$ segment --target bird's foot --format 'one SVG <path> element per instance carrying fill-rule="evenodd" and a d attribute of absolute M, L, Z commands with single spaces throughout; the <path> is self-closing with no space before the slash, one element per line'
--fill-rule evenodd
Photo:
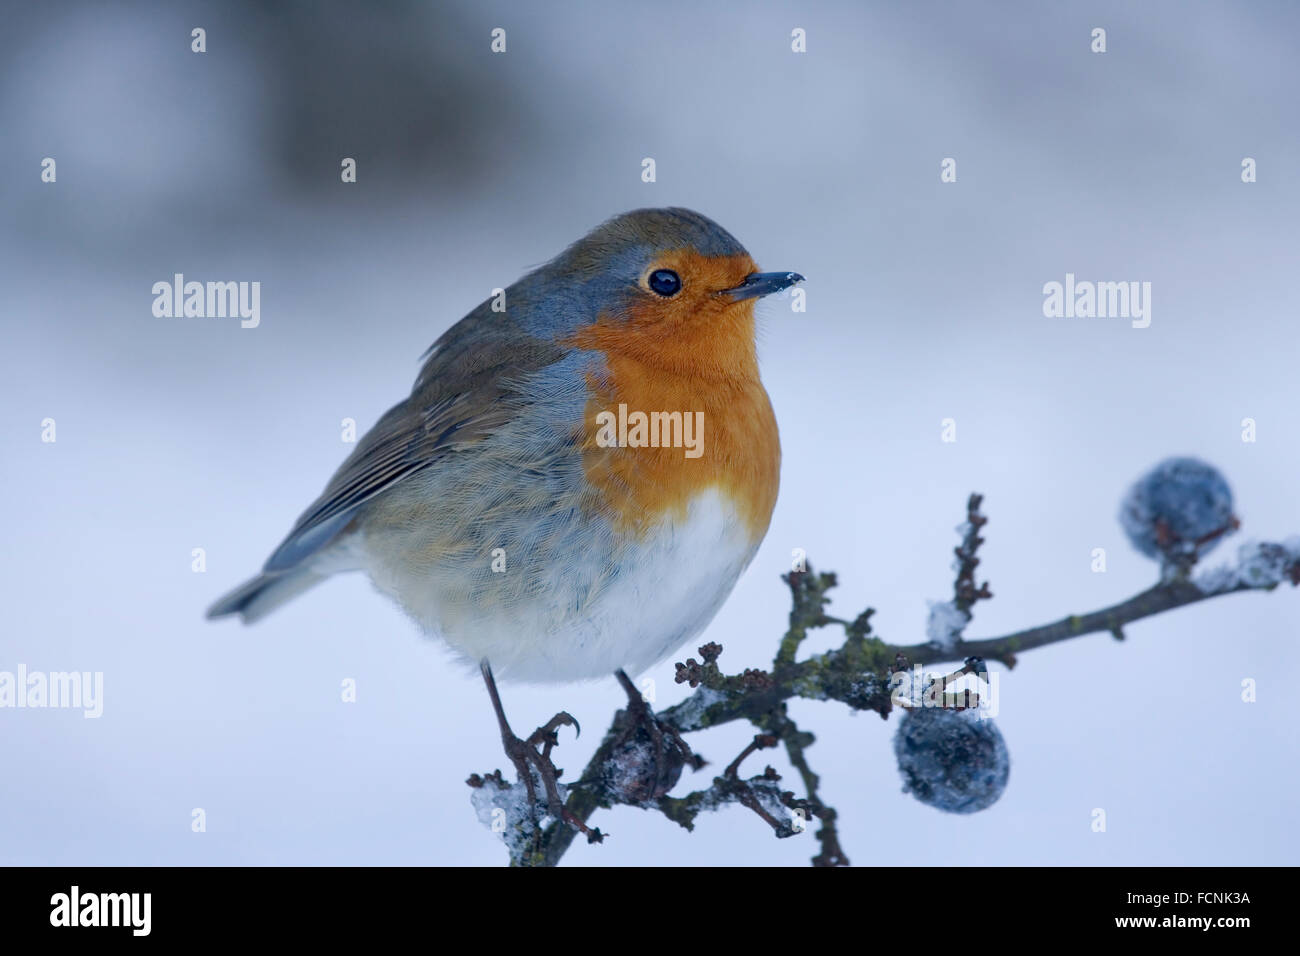
<path fill-rule="evenodd" d="M 514 734 L 505 715 L 490 667 L 484 661 L 482 671 L 498 719 L 504 750 L 514 767 L 520 781 L 525 785 L 534 825 L 539 824 L 537 786 L 540 781 L 545 794 L 546 812 L 555 819 L 573 828 L 587 837 L 589 842 L 599 842 L 604 838 L 598 829 L 589 828 L 584 821 L 567 809 L 560 791 L 559 779 L 563 772 L 556 768 L 551 758 L 551 752 L 558 744 L 558 732 L 561 727 L 571 726 L 580 734 L 580 726 L 573 716 L 562 711 L 536 730 L 525 740 Z"/>
<path fill-rule="evenodd" d="M 536 786 L 539 781 L 544 791 L 547 810 L 550 816 L 574 828 L 592 840 L 599 841 L 599 831 L 594 831 L 565 807 L 560 791 L 559 779 L 563 772 L 554 765 L 550 753 L 557 744 L 559 727 L 571 726 L 580 731 L 577 721 L 568 712 L 559 712 L 525 740 L 506 730 L 502 736 L 505 753 L 515 767 L 518 777 L 527 789 L 530 807 L 535 811 L 538 804 Z"/>

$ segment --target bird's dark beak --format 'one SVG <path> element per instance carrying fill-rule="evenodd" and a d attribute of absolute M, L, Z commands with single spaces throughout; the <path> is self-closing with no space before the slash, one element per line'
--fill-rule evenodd
<path fill-rule="evenodd" d="M 735 302 L 764 296 L 781 291 L 805 280 L 803 276 L 794 272 L 768 272 L 766 273 L 753 273 L 747 276 L 741 284 L 731 289 L 723 290 L 718 294 L 728 296 Z"/>

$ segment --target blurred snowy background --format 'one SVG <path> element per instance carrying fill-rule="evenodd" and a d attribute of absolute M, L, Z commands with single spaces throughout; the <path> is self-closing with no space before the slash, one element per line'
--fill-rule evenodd
<path fill-rule="evenodd" d="M 1232 483 L 1244 529 L 1209 558 L 1226 561 L 1244 539 L 1300 533 L 1300 419 L 1296 415 L 1299 8 L 1290 3 L 665 3 L 51 3 L 5 6 L 0 33 L 0 279 L 4 292 L 0 385 L 5 535 L 0 669 L 103 671 L 105 712 L 0 709 L 0 863 L 502 864 L 505 850 L 474 818 L 465 776 L 505 765 L 486 693 L 359 576 L 332 581 L 253 629 L 202 620 L 207 603 L 255 570 L 346 454 L 339 421 L 353 416 L 362 431 L 410 388 L 422 350 L 467 310 L 610 215 L 640 205 L 689 205 L 732 230 L 764 267 L 806 274 L 807 314 L 778 299 L 761 307 L 763 369 L 784 438 L 783 490 L 765 546 L 704 638 L 723 643 L 725 670 L 769 664 L 789 606 L 781 575 L 795 546 L 842 578 L 833 610 L 848 617 L 871 604 L 878 635 L 900 644 L 923 640 L 928 600 L 951 595 L 951 553 L 968 492 L 983 491 L 989 521 L 981 568 L 997 597 L 979 605 L 968 637 L 992 636 L 1109 604 L 1152 583 L 1156 566 L 1128 548 L 1115 517 L 1123 491 L 1161 457 L 1189 453 L 1218 464 Z M 1103 634 L 1031 653 L 1001 679 L 1001 726 L 1013 759 L 1003 800 L 973 817 L 944 816 L 901 793 L 888 724 L 838 706 L 795 701 L 791 713 L 819 738 L 810 753 L 854 864 L 1282 864 L 1296 859 L 1294 702 L 1300 593 L 1225 597 L 1132 626 L 1124 645 Z M 695 833 L 624 807 L 593 819 L 611 839 L 570 851 L 573 865 L 804 864 L 817 851 L 811 834 L 779 842 L 743 808 L 702 817 Z M 564 707 L 588 729 L 577 743 L 565 733 L 556 763 L 576 774 L 624 698 L 612 679 L 592 686 L 504 689 L 514 726 L 527 729 Z M 261 321 L 154 318 L 151 286 L 178 271 L 194 279 L 261 281 Z M 1152 282 L 1152 322 L 1043 318 L 1042 285 L 1065 277 Z M 724 767 L 753 731 L 738 725 L 690 738 L 697 750 Z M 660 707 L 681 698 L 670 661 L 653 671 Z M 343 156 L 358 158 L 358 184 L 338 182 Z M 57 159 L 57 184 L 40 182 L 41 158 Z M 507 29 L 507 53 L 489 52 L 492 28 Z M 958 182 L 940 183 L 942 158 L 957 159 Z M 193 27 L 207 29 L 207 53 L 190 52 Z M 1108 53 L 1089 52 L 1096 26 L 1107 29 Z M 191 573 L 191 549 L 206 548 L 207 573 Z M 1258 160 L 1258 183 L 1240 181 L 1245 156 Z M 357 680 L 358 702 L 340 703 L 342 679 Z M 1258 703 L 1240 701 L 1242 679 L 1258 681 Z M 807 30 L 807 53 L 790 52 L 793 28 Z M 40 442 L 43 418 L 57 420 L 57 443 Z M 1089 570 L 1095 547 L 1107 549 L 1107 573 Z M 1240 440 L 1244 417 L 1258 421 L 1258 442 Z M 194 807 L 207 811 L 207 833 L 190 832 Z M 1092 809 L 1106 809 L 1108 832 L 1091 832 Z M 957 419 L 957 443 L 939 441 L 946 417 Z M 639 178 L 645 156 L 657 160 L 657 183 Z"/>

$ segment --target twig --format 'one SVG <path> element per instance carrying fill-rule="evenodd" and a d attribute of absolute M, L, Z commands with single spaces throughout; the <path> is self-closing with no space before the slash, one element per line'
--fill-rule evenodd
<path fill-rule="evenodd" d="M 993 598 L 987 582 L 977 588 L 975 584 L 975 570 L 980 562 L 976 552 L 984 540 L 978 533 L 988 520 L 981 512 L 982 495 L 972 493 L 969 497 L 967 505 L 967 521 L 964 527 L 962 542 L 954 551 L 957 560 L 955 569 L 957 573 L 954 585 L 954 606 L 970 620 L 971 609 L 977 601 Z"/>
<path fill-rule="evenodd" d="M 822 851 L 811 859 L 815 867 L 848 866 L 850 861 L 840 846 L 836 826 L 837 811 L 822 802 L 818 792 L 821 778 L 811 769 L 805 750 L 816 740 L 813 734 L 800 730 L 788 715 L 787 706 L 783 703 L 772 711 L 768 724 L 769 729 L 783 742 L 789 760 L 799 774 L 808 795 L 805 801 L 812 815 L 822 823 L 816 834 Z"/>
<path fill-rule="evenodd" d="M 742 782 L 735 772 L 741 760 L 756 748 L 753 743 L 711 787 L 680 798 L 665 797 L 641 806 L 658 811 L 689 829 L 700 812 L 747 799 L 781 837 L 795 832 L 770 813 L 754 795 L 759 792 L 792 808 L 804 808 L 821 821 L 821 854 L 813 860 L 815 865 L 847 865 L 835 828 L 835 812 L 818 797 L 819 779 L 807 762 L 806 748 L 814 738 L 793 725 L 783 702 L 793 698 L 840 701 L 857 710 L 873 710 L 885 717 L 891 711 L 889 672 L 900 659 L 913 666 L 965 660 L 967 668 L 983 669 L 982 658 L 1013 667 L 1019 653 L 1101 631 L 1122 638 L 1125 626 L 1163 612 L 1244 591 L 1272 590 L 1283 580 L 1300 585 L 1300 552 L 1277 543 L 1260 543 L 1237 565 L 1191 579 L 1185 572 L 1109 607 L 998 637 L 958 641 L 949 648 L 931 642 L 894 646 L 871 635 L 869 608 L 851 622 L 827 615 L 828 593 L 836 584 L 836 575 L 809 570 L 785 575 L 793 599 L 788 628 L 780 643 L 771 674 L 753 669 L 736 676 L 723 675 L 716 662 L 723 648 L 711 643 L 699 648 L 702 663 L 691 659 L 679 665 L 677 679 L 695 688 L 693 695 L 658 714 L 658 719 L 684 734 L 740 720 L 750 721 L 783 744 L 809 795 L 802 801 L 775 789 L 775 771 Z M 603 773 L 623 726 L 617 718 L 578 781 L 570 787 L 566 811 L 584 824 L 597 808 L 614 803 L 603 784 Z M 985 520 L 979 511 L 980 497 L 973 494 L 968 503 L 968 527 L 959 548 L 955 602 L 966 614 L 975 601 L 988 598 L 987 584 L 975 587 L 975 553 L 981 541 L 977 533 Z M 542 834 L 535 852 L 514 864 L 551 866 L 559 862 L 577 834 L 572 826 L 553 822 Z M 797 652 L 812 628 L 839 624 L 847 635 L 841 647 L 798 661 Z"/>

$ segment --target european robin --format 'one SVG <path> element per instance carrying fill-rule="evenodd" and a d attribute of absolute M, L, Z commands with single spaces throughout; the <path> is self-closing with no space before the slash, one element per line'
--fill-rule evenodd
<path fill-rule="evenodd" d="M 762 273 L 738 241 L 709 218 L 683 208 L 641 209 L 612 218 L 454 324 L 430 349 L 409 396 L 387 412 L 363 438 L 254 578 L 214 603 L 208 617 L 236 614 L 250 624 L 338 571 L 362 570 L 424 628 L 483 670 L 511 757 L 523 775 L 537 753 L 509 732 L 491 675 L 538 683 L 590 679 L 617 672 L 635 706 L 641 699 L 626 677 L 661 661 L 705 629 L 757 551 L 777 499 L 780 457 L 777 426 L 756 360 L 754 301 L 803 280 L 794 272 Z"/>

